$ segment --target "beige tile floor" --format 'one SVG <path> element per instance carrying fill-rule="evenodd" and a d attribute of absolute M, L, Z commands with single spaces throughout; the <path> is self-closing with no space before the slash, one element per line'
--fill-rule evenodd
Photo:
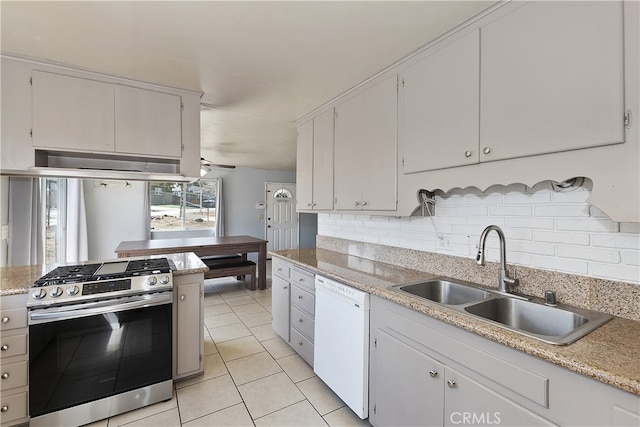
<path fill-rule="evenodd" d="M 205 280 L 204 314 L 205 374 L 175 383 L 173 398 L 169 401 L 156 404 L 91 424 L 91 427 L 140 426 L 186 426 L 370 426 L 367 422 L 359 419 L 313 372 L 312 368 L 284 341 L 271 330 L 271 300 L 270 277 L 267 290 L 249 291 L 243 283 L 230 278 Z"/>

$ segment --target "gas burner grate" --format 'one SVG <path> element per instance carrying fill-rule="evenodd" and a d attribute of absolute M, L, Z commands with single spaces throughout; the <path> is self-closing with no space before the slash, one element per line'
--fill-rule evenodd
<path fill-rule="evenodd" d="M 34 286 L 40 286 L 55 283 L 75 283 L 85 281 L 90 279 L 101 265 L 102 264 L 87 264 L 83 265 L 63 266 L 58 267 L 35 281 Z"/>
<path fill-rule="evenodd" d="M 148 274 L 152 272 L 157 271 L 164 273 L 171 271 L 171 269 L 168 260 L 165 258 L 152 258 L 154 259 L 135 260 L 131 260 L 128 265 L 126 270 L 126 274 L 136 275 L 143 274 Z"/>

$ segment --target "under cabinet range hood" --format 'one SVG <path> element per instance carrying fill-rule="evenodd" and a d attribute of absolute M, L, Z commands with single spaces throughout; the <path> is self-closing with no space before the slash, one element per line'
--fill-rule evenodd
<path fill-rule="evenodd" d="M 133 180 L 187 182 L 191 181 L 195 178 L 181 174 L 180 160 L 176 159 L 157 158 L 121 155 L 109 155 L 97 153 L 82 153 L 35 149 L 35 166 L 24 170 L 2 170 L 2 175 L 43 176 L 100 179 L 122 179 Z"/>

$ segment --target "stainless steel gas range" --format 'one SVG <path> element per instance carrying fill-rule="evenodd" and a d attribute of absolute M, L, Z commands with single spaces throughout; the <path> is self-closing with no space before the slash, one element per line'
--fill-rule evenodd
<path fill-rule="evenodd" d="M 139 260 L 123 260 L 58 267 L 35 282 L 27 300 L 29 333 L 29 409 L 31 426 L 82 425 L 147 405 L 170 399 L 172 395 L 172 301 L 173 287 L 172 266 L 165 257 Z"/>

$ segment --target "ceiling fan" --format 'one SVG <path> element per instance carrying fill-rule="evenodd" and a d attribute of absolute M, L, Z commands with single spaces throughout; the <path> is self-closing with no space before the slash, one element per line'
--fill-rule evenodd
<path fill-rule="evenodd" d="M 211 171 L 212 169 L 216 168 L 235 169 L 237 167 L 234 165 L 220 164 L 213 163 L 212 161 L 204 159 L 202 156 L 200 159 L 201 168 L 200 171 L 200 175 L 203 176 L 207 173 Z"/>

